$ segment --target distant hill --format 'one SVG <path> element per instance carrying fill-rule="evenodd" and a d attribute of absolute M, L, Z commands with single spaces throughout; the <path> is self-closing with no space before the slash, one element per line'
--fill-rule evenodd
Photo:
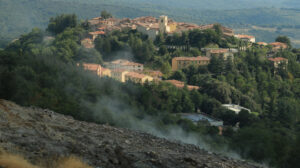
<path fill-rule="evenodd" d="M 174 8 L 194 9 L 209 10 L 220 10 L 243 9 L 257 8 L 268 7 L 276 7 L 278 8 L 289 7 L 295 8 L 300 6 L 298 2 L 298 6 L 295 6 L 295 5 L 297 1 L 295 0 L 215 0 L 211 1 L 205 0 L 183 0 L 185 1 L 179 0 L 128 0 L 124 1 L 120 0 L 109 0 L 111 1 L 103 0 L 55 0 L 58 1 L 80 2 L 100 4 L 107 3 L 125 5 L 145 7 L 151 7 Z"/>
<path fill-rule="evenodd" d="M 74 13 L 81 19 L 86 19 L 99 16 L 101 10 L 107 10 L 117 17 L 135 17 L 148 15 L 157 16 L 164 14 L 168 15 L 178 21 L 194 22 L 199 24 L 203 24 L 219 22 L 233 28 L 248 28 L 254 25 L 273 27 L 288 26 L 295 27 L 300 25 L 300 9 L 292 9 L 289 7 L 300 8 L 300 2 L 293 0 L 225 0 L 216 0 L 212 1 L 196 0 L 187 0 L 183 1 L 175 0 L 90 0 L 6 0 L 0 0 L 0 48 L 10 41 L 22 34 L 28 32 L 34 27 L 38 27 L 45 28 L 48 22 L 49 18 L 61 13 Z M 260 33 L 263 41 L 270 41 L 274 39 L 273 37 L 284 33 L 293 38 L 297 38 L 298 31 L 290 30 L 287 32 L 270 32 Z M 268 36 L 263 35 L 272 33 L 272 38 L 269 34 Z"/>

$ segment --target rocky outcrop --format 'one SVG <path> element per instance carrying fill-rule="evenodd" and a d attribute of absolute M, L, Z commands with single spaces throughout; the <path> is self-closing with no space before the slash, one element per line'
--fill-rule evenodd
<path fill-rule="evenodd" d="M 172 142 L 165 139 L 158 138 L 149 134 L 103 125 L 99 125 L 75 120 L 71 117 L 55 113 L 53 111 L 30 107 L 22 107 L 8 101 L 0 100 L 0 148 L 13 153 L 20 153 L 27 159 L 33 163 L 37 163 L 55 158 L 72 155 L 82 158 L 85 162 L 92 166 L 100 168 L 118 168 L 122 167 L 127 168 L 190 168 L 194 167 L 201 168 L 255 168 L 256 166 L 245 162 L 232 159 L 205 151 L 196 146 Z"/>

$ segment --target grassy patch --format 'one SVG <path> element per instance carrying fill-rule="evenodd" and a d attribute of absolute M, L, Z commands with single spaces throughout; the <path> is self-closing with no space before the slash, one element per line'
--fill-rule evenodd
<path fill-rule="evenodd" d="M 26 160 L 21 155 L 11 154 L 4 151 L 0 149 L 0 168 L 51 168 L 49 167 L 44 167 L 32 164 Z M 53 165 L 57 165 L 54 167 L 61 168 L 93 168 L 81 161 L 81 159 L 72 156 L 70 157 L 64 158 L 57 160 L 59 161 L 53 160 L 52 163 L 53 161 Z"/>

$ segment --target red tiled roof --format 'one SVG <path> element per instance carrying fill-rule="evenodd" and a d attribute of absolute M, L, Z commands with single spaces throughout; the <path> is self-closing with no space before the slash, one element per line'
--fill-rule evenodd
<path fill-rule="evenodd" d="M 80 41 L 88 41 L 92 42 L 92 39 L 88 38 L 85 38 Z"/>
<path fill-rule="evenodd" d="M 101 71 L 102 69 L 102 73 L 104 71 L 112 71 L 110 69 L 102 67 Z"/>
<path fill-rule="evenodd" d="M 194 90 L 192 89 L 198 90 L 200 88 L 198 86 L 188 85 L 187 86 L 188 90 Z"/>
<path fill-rule="evenodd" d="M 94 18 L 90 19 L 92 20 L 101 20 L 103 18 L 101 17 L 96 17 Z"/>
<path fill-rule="evenodd" d="M 146 75 L 134 72 L 129 72 L 125 75 L 133 78 L 138 78 L 142 79 L 142 78 L 146 77 Z"/>
<path fill-rule="evenodd" d="M 271 42 L 273 43 L 269 43 L 269 45 L 275 45 L 273 46 L 280 45 L 285 45 L 285 43 L 279 42 Z"/>
<path fill-rule="evenodd" d="M 106 27 L 99 27 L 96 29 L 101 30 L 102 30 L 102 31 L 106 29 Z"/>
<path fill-rule="evenodd" d="M 100 69 L 101 67 L 101 65 L 97 64 L 84 63 L 82 64 L 84 68 L 84 69 L 93 71 L 97 71 L 99 67 Z"/>
<path fill-rule="evenodd" d="M 257 42 L 257 44 L 262 45 L 269 45 L 265 42 Z"/>
<path fill-rule="evenodd" d="M 271 45 L 275 47 L 278 47 L 287 48 L 287 44 L 280 42 L 272 42 L 274 43 L 269 43 L 269 45 Z"/>
<path fill-rule="evenodd" d="M 238 38 L 248 38 L 246 39 L 256 38 L 253 36 L 249 35 L 237 34 L 238 35 L 234 35 Z"/>
<path fill-rule="evenodd" d="M 218 54 L 219 53 L 225 53 L 229 51 L 229 49 L 213 49 L 209 51 L 211 52 L 210 53 Z"/>
<path fill-rule="evenodd" d="M 210 59 L 211 58 L 200 56 L 196 57 L 178 57 L 172 58 L 177 61 L 179 60 L 186 61 L 184 60 L 189 61 L 209 61 Z"/>
<path fill-rule="evenodd" d="M 88 34 L 95 35 L 104 35 L 106 33 L 103 31 L 94 31 L 96 32 L 91 32 Z"/>
<path fill-rule="evenodd" d="M 184 88 L 185 85 L 184 82 L 176 80 L 166 80 L 164 81 L 173 85 L 178 88 Z M 199 89 L 199 87 L 198 86 L 188 85 L 187 86 L 188 90 Z"/>
<path fill-rule="evenodd" d="M 153 22 L 151 23 L 157 22 L 157 19 L 154 17 L 150 16 L 146 16 L 144 17 L 139 17 L 132 20 L 135 22 L 144 22 L 142 23 L 149 22 Z"/>
<path fill-rule="evenodd" d="M 167 82 L 172 84 L 183 85 L 184 85 L 184 82 L 176 80 L 164 80 Z"/>
<path fill-rule="evenodd" d="M 275 62 L 283 61 L 287 61 L 288 59 L 280 57 L 275 57 L 277 58 L 268 58 L 268 60 Z"/>

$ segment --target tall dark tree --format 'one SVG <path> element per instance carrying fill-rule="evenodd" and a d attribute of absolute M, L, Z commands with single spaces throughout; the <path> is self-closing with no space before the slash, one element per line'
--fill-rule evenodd
<path fill-rule="evenodd" d="M 277 42 L 281 42 L 286 44 L 290 47 L 291 47 L 291 43 L 290 39 L 286 36 L 278 36 L 275 41 Z"/>
<path fill-rule="evenodd" d="M 101 12 L 101 17 L 105 19 L 112 18 L 112 14 L 105 10 L 104 10 L 102 11 Z"/>
<path fill-rule="evenodd" d="M 177 71 L 176 70 L 170 78 L 171 79 L 173 79 L 186 82 L 186 77 L 185 73 L 184 73 L 180 70 Z"/>
<path fill-rule="evenodd" d="M 286 162 L 288 166 L 287 167 L 291 168 L 295 168 L 300 167 L 300 161 L 299 163 L 300 157 L 300 135 L 298 135 L 295 143 L 293 145 L 292 143 L 293 147 L 288 157 L 288 158 L 287 162 Z"/>
<path fill-rule="evenodd" d="M 217 75 L 219 75 L 223 73 L 224 71 L 225 65 L 224 60 L 218 57 L 214 56 L 213 56 L 210 61 L 209 65 L 208 66 L 208 70 L 213 73 Z"/>
<path fill-rule="evenodd" d="M 59 15 L 54 18 L 50 18 L 49 24 L 47 30 L 47 31 L 51 32 L 55 34 L 58 34 L 64 31 L 67 27 L 73 28 L 77 26 L 77 16 L 74 14 L 61 14 L 63 15 Z"/>

